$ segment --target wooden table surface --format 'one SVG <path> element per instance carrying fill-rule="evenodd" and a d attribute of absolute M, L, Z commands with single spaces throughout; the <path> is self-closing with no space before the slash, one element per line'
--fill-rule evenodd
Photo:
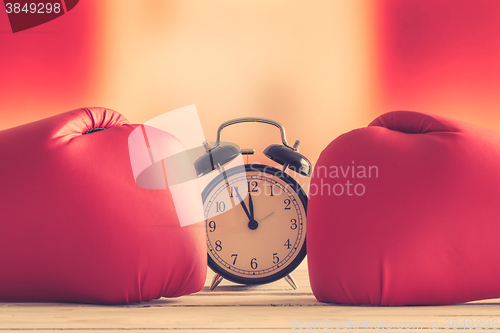
<path fill-rule="evenodd" d="M 21 303 L 0 303 L 0 331 L 41 331 L 45 332 L 68 331 L 80 332 L 87 331 L 117 332 L 122 331 L 130 332 L 163 331 L 194 332 L 206 331 L 217 332 L 253 332 L 258 331 L 281 332 L 296 328 L 304 328 L 311 327 L 327 329 L 341 328 L 362 331 L 391 326 L 394 330 L 396 326 L 433 331 L 438 327 L 442 329 L 456 327 L 461 330 L 486 325 L 498 328 L 500 319 L 500 299 L 487 300 L 450 306 L 411 306 L 399 307 L 345 306 L 321 303 L 314 298 L 309 284 L 306 263 L 302 263 L 293 274 L 299 289 L 294 290 L 283 280 L 260 286 L 243 286 L 224 281 L 213 291 L 207 290 L 214 273 L 209 271 L 205 287 L 199 293 L 174 299 L 164 298 L 147 303 L 119 306 L 108 306 L 73 304 Z"/>

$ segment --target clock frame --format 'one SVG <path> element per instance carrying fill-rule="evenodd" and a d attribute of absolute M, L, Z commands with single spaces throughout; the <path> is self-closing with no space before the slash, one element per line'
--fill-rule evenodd
<path fill-rule="evenodd" d="M 271 166 L 259 164 L 248 164 L 243 167 L 236 167 L 222 172 L 211 181 L 202 194 L 206 216 L 215 211 L 220 214 L 206 219 L 208 265 L 214 272 L 230 281 L 243 284 L 260 284 L 269 283 L 288 276 L 303 260 L 306 254 L 307 196 L 301 186 L 288 174 Z M 246 198 L 241 198 L 238 188 L 241 184 L 248 185 Z M 226 207 L 231 207 L 231 199 L 234 206 L 226 211 Z"/>
<path fill-rule="evenodd" d="M 301 175 L 311 177 L 312 167 L 310 161 L 298 151 L 302 141 L 296 140 L 292 147 L 288 144 L 284 128 L 280 123 L 270 119 L 254 117 L 246 117 L 226 121 L 219 126 L 215 143 L 203 142 L 205 153 L 198 157 L 194 163 L 197 176 L 202 177 L 218 169 L 219 175 L 215 177 L 203 191 L 202 196 L 204 207 L 210 206 L 205 212 L 206 221 L 208 264 L 216 273 L 209 289 L 214 290 L 224 277 L 234 282 L 249 284 L 260 284 L 272 282 L 282 277 L 295 289 L 298 289 L 290 274 L 306 256 L 306 226 L 307 196 L 300 186 L 285 170 L 292 170 Z M 247 164 L 243 172 L 240 166 L 225 171 L 223 167 L 239 156 L 254 154 L 254 149 L 241 149 L 236 145 L 221 141 L 222 130 L 226 127 L 242 123 L 261 123 L 278 127 L 281 135 L 281 144 L 271 144 L 263 152 L 265 156 L 282 166 L 281 170 L 267 165 Z M 246 175 L 255 173 L 268 176 L 261 179 L 270 184 L 280 184 L 289 191 L 282 203 L 293 204 L 297 216 L 279 218 L 280 214 L 273 215 L 280 210 L 274 211 L 263 217 L 254 214 L 253 191 L 253 180 L 247 181 Z M 210 233 L 215 231 L 217 223 L 214 216 L 225 215 L 226 202 L 210 197 L 216 186 L 219 194 L 227 191 L 227 196 L 232 197 L 229 212 L 241 212 L 239 217 L 222 217 L 229 231 L 232 225 L 241 230 L 233 233 L 239 238 L 229 238 L 230 250 L 240 250 L 247 246 L 247 251 L 258 249 L 268 253 L 264 262 L 265 269 L 262 272 L 262 261 L 256 256 L 246 257 L 246 267 L 236 265 L 239 253 L 229 252 L 230 256 L 220 253 L 225 246 L 220 239 L 212 241 Z M 282 251 L 270 251 L 267 247 L 272 241 L 273 245 L 281 235 L 280 228 L 285 232 L 288 228 L 297 229 L 298 235 L 292 245 L 289 238 L 284 244 L 290 252 L 286 253 L 283 261 Z M 238 192 L 234 193 L 229 178 L 238 173 L 244 174 L 248 187 L 248 205 Z M 266 229 L 258 226 L 265 219 L 269 219 L 263 225 L 269 225 L 271 221 L 281 221 L 267 237 L 262 232 Z M 247 240 L 254 237 L 254 246 L 248 246 Z M 259 198 L 259 206 L 270 201 Z M 238 196 L 239 209 L 234 202 L 234 195 Z M 216 201 L 216 212 L 209 212 Z M 240 215 L 243 210 L 246 215 Z M 270 185 L 271 191 L 274 185 Z"/>

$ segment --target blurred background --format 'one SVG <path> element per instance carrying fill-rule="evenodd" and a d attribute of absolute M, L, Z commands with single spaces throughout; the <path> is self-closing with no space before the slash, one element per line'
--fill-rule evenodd
<path fill-rule="evenodd" d="M 376 116 L 391 110 L 413 110 L 449 116 L 500 131 L 500 0 L 319 0 L 309 1 L 287 0 L 82 0 L 73 10 L 53 21 L 26 31 L 13 34 L 2 6 L 0 19 L 0 130 L 81 107 L 96 106 L 111 108 L 123 114 L 133 123 L 142 123 L 165 112 L 187 105 L 196 104 L 206 138 L 214 141 L 217 127 L 226 120 L 247 116 L 267 117 L 281 122 L 286 128 L 289 141 L 302 140 L 301 152 L 313 162 L 317 160 L 322 149 L 337 136 L 354 128 L 365 126 Z M 274 127 L 258 124 L 235 125 L 224 131 L 223 139 L 237 143 L 243 148 L 254 148 L 260 153 L 268 144 L 279 142 L 279 133 Z M 265 162 L 263 155 L 257 155 L 251 160 Z"/>

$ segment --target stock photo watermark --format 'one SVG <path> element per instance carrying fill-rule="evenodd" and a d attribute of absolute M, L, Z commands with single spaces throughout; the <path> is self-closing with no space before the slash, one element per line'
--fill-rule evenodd
<path fill-rule="evenodd" d="M 368 166 L 362 165 L 356 165 L 354 160 L 351 165 L 344 166 L 331 165 L 333 166 L 315 166 L 312 176 L 319 179 L 319 184 L 317 183 L 310 184 L 309 189 L 309 195 L 312 196 L 318 195 L 325 196 L 341 196 L 345 195 L 350 196 L 363 196 L 366 192 L 366 186 L 362 181 L 368 179 L 379 179 L 379 170 L 378 166 L 372 165 Z M 331 179 L 334 179 L 333 185 Z"/>
<path fill-rule="evenodd" d="M 349 166 L 337 165 L 325 166 L 323 165 L 314 167 L 312 177 L 317 179 L 315 183 L 310 184 L 303 179 L 296 179 L 302 188 L 308 188 L 309 196 L 355 196 L 359 197 L 365 195 L 367 191 L 367 186 L 365 181 L 369 179 L 379 179 L 379 167 L 375 165 L 357 165 L 353 160 Z M 253 195 L 265 194 L 270 195 L 265 188 L 262 194 L 260 190 Z M 296 172 L 292 166 L 289 166 L 287 170 Z M 266 167 L 274 169 L 271 165 Z M 258 165 L 261 163 L 254 163 L 253 164 Z"/>
<path fill-rule="evenodd" d="M 467 318 L 463 319 L 451 318 L 445 318 L 431 319 L 419 321 L 401 321 L 379 320 L 372 320 L 357 318 L 359 319 L 351 319 L 344 321 L 337 321 L 328 319 L 324 319 L 319 321 L 302 321 L 295 319 L 290 319 L 290 329 L 376 329 L 415 329 L 419 330 L 424 329 L 498 329 L 498 318 Z"/>

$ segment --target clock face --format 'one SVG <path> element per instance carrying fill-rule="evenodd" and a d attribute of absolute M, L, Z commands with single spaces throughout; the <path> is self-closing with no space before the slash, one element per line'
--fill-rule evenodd
<path fill-rule="evenodd" d="M 268 166 L 253 164 L 231 169 L 220 174 L 207 186 L 203 193 L 204 208 L 207 219 L 206 226 L 209 266 L 217 273 L 229 280 L 239 283 L 252 284 L 272 282 L 285 276 L 298 266 L 305 256 L 306 216 L 307 197 L 302 189 L 292 177 L 275 168 Z"/>

